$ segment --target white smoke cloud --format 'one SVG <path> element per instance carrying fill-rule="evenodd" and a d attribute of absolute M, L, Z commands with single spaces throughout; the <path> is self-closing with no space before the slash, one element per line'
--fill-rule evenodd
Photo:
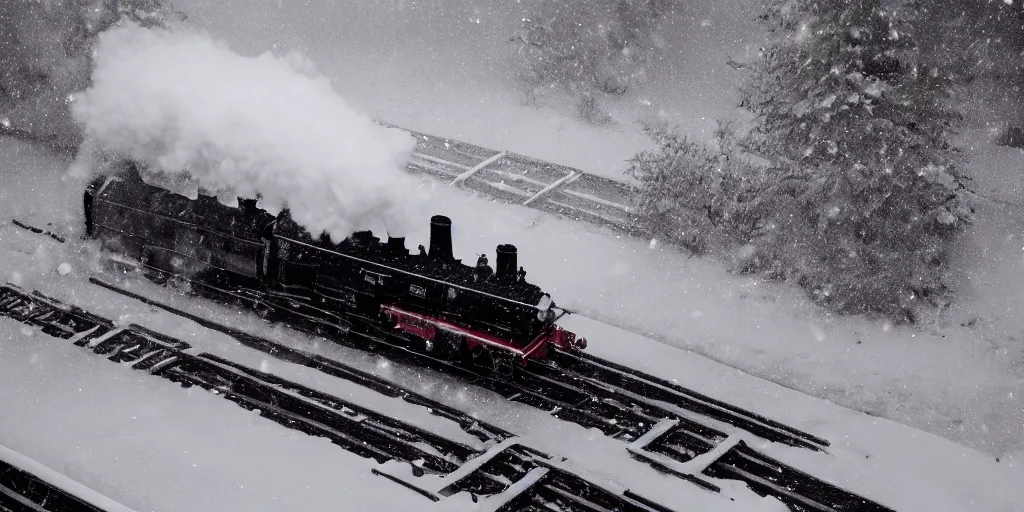
<path fill-rule="evenodd" d="M 130 24 L 101 33 L 96 50 L 92 86 L 74 98 L 73 113 L 85 132 L 87 148 L 99 148 L 143 163 L 165 183 L 190 183 L 224 199 L 262 195 L 260 205 L 272 212 L 289 206 L 294 219 L 315 234 L 325 230 L 338 241 L 354 231 L 385 223 L 393 233 L 406 230 L 418 205 L 414 179 L 402 170 L 414 146 L 414 139 L 404 132 L 376 125 L 369 117 L 352 109 L 334 90 L 328 80 L 317 74 L 310 62 L 294 54 L 283 59 L 267 53 L 254 58 L 241 56 L 203 34 L 140 27 Z"/>

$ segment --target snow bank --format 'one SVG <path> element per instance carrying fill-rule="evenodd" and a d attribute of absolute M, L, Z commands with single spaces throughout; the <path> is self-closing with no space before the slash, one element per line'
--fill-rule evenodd
<path fill-rule="evenodd" d="M 253 58 L 240 56 L 216 40 L 197 33 L 144 28 L 129 24 L 101 34 L 97 47 L 92 87 L 76 96 L 73 113 L 84 128 L 88 144 L 145 163 L 167 183 L 177 183 L 182 194 L 199 187 L 233 205 L 235 198 L 262 195 L 261 206 L 274 212 L 288 205 L 297 221 L 316 233 L 325 230 L 338 239 L 382 221 L 393 231 L 404 231 L 415 207 L 415 181 L 402 171 L 415 142 L 408 134 L 376 125 L 369 117 L 352 109 L 306 59 L 294 54 L 284 58 L 266 53 Z"/>

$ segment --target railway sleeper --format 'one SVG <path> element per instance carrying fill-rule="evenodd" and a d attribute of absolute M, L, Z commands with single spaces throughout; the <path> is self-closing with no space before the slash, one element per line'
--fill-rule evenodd
<path fill-rule="evenodd" d="M 92 504 L 27 471 L 0 460 L 0 510 L 15 512 L 103 512 L 103 509 Z"/>
<path fill-rule="evenodd" d="M 661 454 L 679 462 L 684 463 L 700 455 L 710 451 L 727 439 L 727 434 L 684 418 L 676 418 L 676 426 L 643 447 L 647 451 Z"/>
<path fill-rule="evenodd" d="M 285 361 L 315 369 L 332 376 L 353 382 L 390 397 L 401 397 L 408 402 L 425 407 L 433 414 L 455 420 L 465 428 L 469 428 L 484 442 L 495 442 L 512 437 L 512 434 L 495 426 L 483 423 L 456 409 L 399 387 L 382 378 L 345 365 L 336 360 L 294 349 L 261 337 L 255 336 L 148 298 L 95 278 L 90 278 L 91 283 L 134 299 L 148 305 L 156 307 L 192 321 L 203 327 L 228 335 L 243 345 Z M 388 356 L 397 355 L 393 359 L 401 361 L 403 355 L 411 355 L 408 350 L 394 351 L 382 354 Z M 356 344 L 349 342 L 341 344 L 356 346 Z M 360 335 L 353 330 L 352 335 Z"/>
<path fill-rule="evenodd" d="M 442 474 L 452 471 L 475 451 L 407 424 L 385 418 L 379 414 L 363 410 L 358 415 L 348 414 L 341 407 L 353 412 L 359 408 L 339 400 L 333 404 L 339 409 L 334 409 L 322 402 L 309 399 L 278 388 L 242 372 L 232 371 L 200 356 L 187 358 L 161 373 L 171 379 L 198 385 L 220 393 L 232 401 L 246 401 L 263 410 L 269 408 L 302 425 L 301 430 L 311 429 L 324 432 L 330 438 L 358 453 L 365 447 L 378 454 L 372 457 L 381 462 L 388 460 L 401 460 L 412 463 L 420 461 L 422 467 L 432 472 Z M 423 445 L 430 446 L 430 451 L 424 450 Z"/>
<path fill-rule="evenodd" d="M 744 481 L 755 492 L 763 496 L 772 496 L 778 499 L 797 512 L 837 512 L 846 511 L 869 512 L 896 512 L 890 508 L 824 481 L 797 469 L 784 464 L 759 453 L 741 441 L 704 471 L 705 475 L 716 478 L 737 479 Z"/>
<path fill-rule="evenodd" d="M 511 446 L 494 455 L 473 471 L 464 477 L 446 486 L 437 493 L 443 496 L 451 496 L 464 491 L 477 496 L 485 496 L 499 494 L 504 491 L 515 482 L 520 480 L 532 469 L 537 466 L 532 462 L 533 456 L 524 452 L 517 446 Z"/>
<path fill-rule="evenodd" d="M 30 295 L 11 285 L 2 285 L 0 289 L 0 314 L 34 327 L 39 328 L 45 334 L 62 339 L 74 339 L 76 343 L 83 339 L 91 339 L 106 333 L 113 328 L 112 322 L 77 308 L 65 306 L 54 300 L 37 293 Z"/>
<path fill-rule="evenodd" d="M 493 509 L 500 512 L 551 511 L 580 512 L 669 512 L 667 508 L 628 492 L 617 494 L 556 466 L 547 455 L 532 453 L 527 447 L 515 446 L 503 451 L 460 480 L 444 488 L 439 494 L 443 496 L 450 496 L 460 493 L 469 493 L 476 501 L 482 497 L 499 501 Z"/>
<path fill-rule="evenodd" d="M 555 510 L 562 512 L 668 512 L 672 510 L 628 492 L 616 493 L 598 486 L 573 474 L 546 463 L 539 463 L 533 471 L 540 472 L 541 476 L 501 506 L 496 509 L 497 512 L 549 512 Z"/>
<path fill-rule="evenodd" d="M 574 373 L 582 379 L 593 379 L 604 385 L 610 385 L 640 396 L 678 406 L 743 429 L 767 440 L 823 452 L 829 445 L 829 441 L 768 418 L 712 398 L 674 383 L 592 355 L 583 353 L 570 353 L 555 348 L 554 358 L 559 368 Z"/>
<path fill-rule="evenodd" d="M 676 418 L 673 426 L 649 440 L 642 446 L 631 447 L 631 453 L 662 471 L 701 484 L 705 483 L 698 475 L 719 479 L 744 481 L 756 494 L 775 497 L 797 512 L 838 512 L 845 511 L 892 512 L 890 509 L 777 461 L 751 448 L 739 439 L 720 447 L 728 438 L 724 433 L 684 418 Z M 658 454 L 682 465 L 658 460 Z M 686 467 L 690 461 L 699 462 L 696 466 Z M 705 461 L 693 461 L 704 455 Z"/>

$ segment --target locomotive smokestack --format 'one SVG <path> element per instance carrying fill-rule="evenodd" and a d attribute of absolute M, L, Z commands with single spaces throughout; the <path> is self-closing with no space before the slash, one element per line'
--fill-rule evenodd
<path fill-rule="evenodd" d="M 451 227 L 451 222 L 450 218 L 440 215 L 431 216 L 431 230 L 429 250 L 429 256 L 447 262 L 454 261 L 452 248 Z"/>
<path fill-rule="evenodd" d="M 514 245 L 508 244 L 497 245 L 496 252 L 496 278 L 505 281 L 512 281 L 516 279 L 517 259 L 517 249 Z"/>
<path fill-rule="evenodd" d="M 399 254 L 408 254 L 405 244 L 405 237 L 393 237 L 389 236 L 388 239 L 387 246 L 388 252 Z"/>

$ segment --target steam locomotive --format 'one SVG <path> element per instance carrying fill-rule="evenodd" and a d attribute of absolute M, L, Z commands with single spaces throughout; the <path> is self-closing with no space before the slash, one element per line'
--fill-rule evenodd
<path fill-rule="evenodd" d="M 587 342 L 554 323 L 567 311 L 556 306 L 549 295 L 525 279 L 526 272 L 517 265 L 517 247 L 505 244 L 497 246 L 496 266 L 492 269 L 483 255 L 473 267 L 453 257 L 450 219 L 437 214 L 431 218 L 429 251 L 421 245 L 415 255 L 406 248 L 404 237 L 390 237 L 383 243 L 369 231 L 358 232 L 337 243 L 325 233 L 315 237 L 295 222 L 287 209 L 275 216 L 257 207 L 256 200 L 239 198 L 237 207 L 224 205 L 215 198 L 201 194 L 194 200 L 144 182 L 133 164 L 125 172 L 98 178 L 85 190 L 84 203 L 87 234 L 99 240 L 103 248 L 155 273 L 185 280 L 196 291 L 243 303 L 271 319 L 284 318 L 321 332 L 347 333 L 380 330 L 409 348 L 500 372 L 509 372 L 516 362 L 547 358 L 551 344 L 566 350 L 583 350 Z"/>

